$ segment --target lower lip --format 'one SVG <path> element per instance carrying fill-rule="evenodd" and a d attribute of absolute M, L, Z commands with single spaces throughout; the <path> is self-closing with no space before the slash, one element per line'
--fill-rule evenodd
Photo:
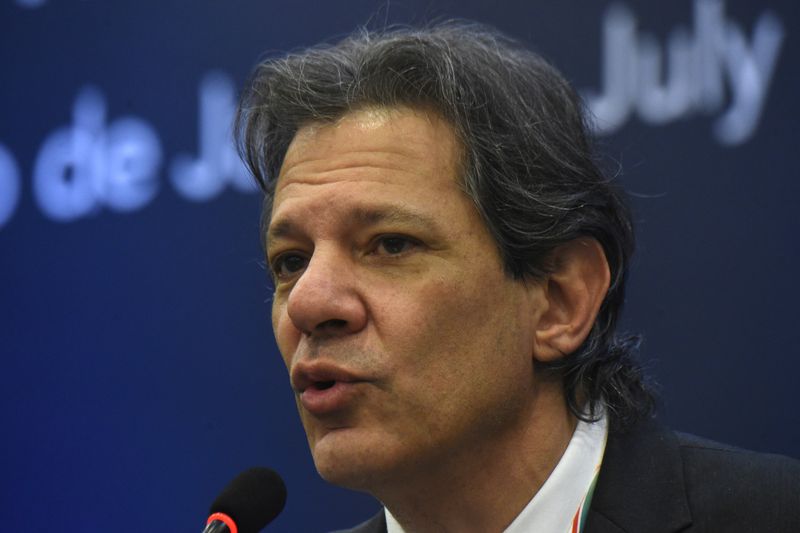
<path fill-rule="evenodd" d="M 317 416 L 332 413 L 340 410 L 346 407 L 351 401 L 356 392 L 356 388 L 359 382 L 348 382 L 336 381 L 334 385 L 326 389 L 308 388 L 301 393 L 300 398 L 303 407 L 310 413 Z"/>

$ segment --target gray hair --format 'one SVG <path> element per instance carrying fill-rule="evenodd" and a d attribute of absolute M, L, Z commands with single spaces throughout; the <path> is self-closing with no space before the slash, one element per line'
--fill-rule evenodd
<path fill-rule="evenodd" d="M 540 369 L 561 376 L 569 409 L 582 420 L 594 420 L 602 407 L 608 414 L 618 428 L 652 412 L 654 401 L 633 355 L 639 345 L 637 336 L 620 337 L 614 332 L 623 302 L 627 268 L 634 244 L 631 214 L 621 194 L 599 169 L 590 146 L 582 103 L 565 79 L 540 56 L 493 30 L 482 25 L 449 22 L 425 29 L 399 29 L 377 32 L 363 30 L 333 45 L 324 45 L 259 64 L 241 98 L 236 125 L 240 151 L 265 194 L 263 229 L 267 229 L 276 179 L 290 143 L 300 127 L 314 121 L 331 122 L 356 109 L 368 106 L 427 108 L 436 112 L 450 123 L 464 147 L 462 184 L 494 238 L 508 275 L 519 280 L 541 278 L 549 272 L 551 252 L 558 246 L 581 237 L 593 237 L 603 246 L 610 268 L 611 284 L 590 334 L 579 349 L 551 364 L 539 364 Z"/>

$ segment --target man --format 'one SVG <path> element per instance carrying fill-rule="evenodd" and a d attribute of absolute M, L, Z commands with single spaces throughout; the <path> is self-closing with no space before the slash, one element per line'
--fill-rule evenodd
<path fill-rule="evenodd" d="M 447 23 L 431 29 L 359 34 L 331 47 L 322 47 L 260 64 L 241 102 L 237 126 L 245 158 L 265 193 L 264 220 L 266 250 L 275 286 L 272 319 L 277 342 L 287 366 L 316 467 L 327 481 L 375 495 L 386 510 L 352 531 L 511 531 L 789 531 L 799 525 L 800 466 L 792 460 L 748 453 L 664 430 L 651 421 L 653 400 L 631 355 L 636 343 L 615 333 L 633 241 L 630 215 L 621 196 L 594 164 L 579 99 L 560 75 L 541 58 L 487 28 Z"/>

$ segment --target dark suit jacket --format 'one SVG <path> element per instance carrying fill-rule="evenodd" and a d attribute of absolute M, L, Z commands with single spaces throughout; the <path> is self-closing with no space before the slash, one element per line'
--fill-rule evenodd
<path fill-rule="evenodd" d="M 800 462 L 786 457 L 750 452 L 685 434 L 671 432 L 648 420 L 626 433 L 611 432 L 585 528 L 585 533 L 657 533 L 694 532 L 751 533 L 755 532 L 800 533 Z M 386 533 L 386 525 L 382 510 L 378 515 L 358 526 L 343 533 Z"/>

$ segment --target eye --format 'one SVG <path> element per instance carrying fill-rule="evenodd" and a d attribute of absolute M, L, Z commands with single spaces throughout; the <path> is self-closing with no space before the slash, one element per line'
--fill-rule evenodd
<path fill-rule="evenodd" d="M 380 238 L 376 241 L 375 252 L 390 255 L 399 255 L 409 251 L 418 245 L 417 241 L 414 240 L 407 237 L 397 236 L 385 236 Z"/>
<path fill-rule="evenodd" d="M 302 255 L 297 253 L 288 252 L 280 255 L 271 263 L 271 268 L 274 278 L 280 281 L 289 279 L 301 272 L 305 269 L 308 263 L 308 259 Z"/>

